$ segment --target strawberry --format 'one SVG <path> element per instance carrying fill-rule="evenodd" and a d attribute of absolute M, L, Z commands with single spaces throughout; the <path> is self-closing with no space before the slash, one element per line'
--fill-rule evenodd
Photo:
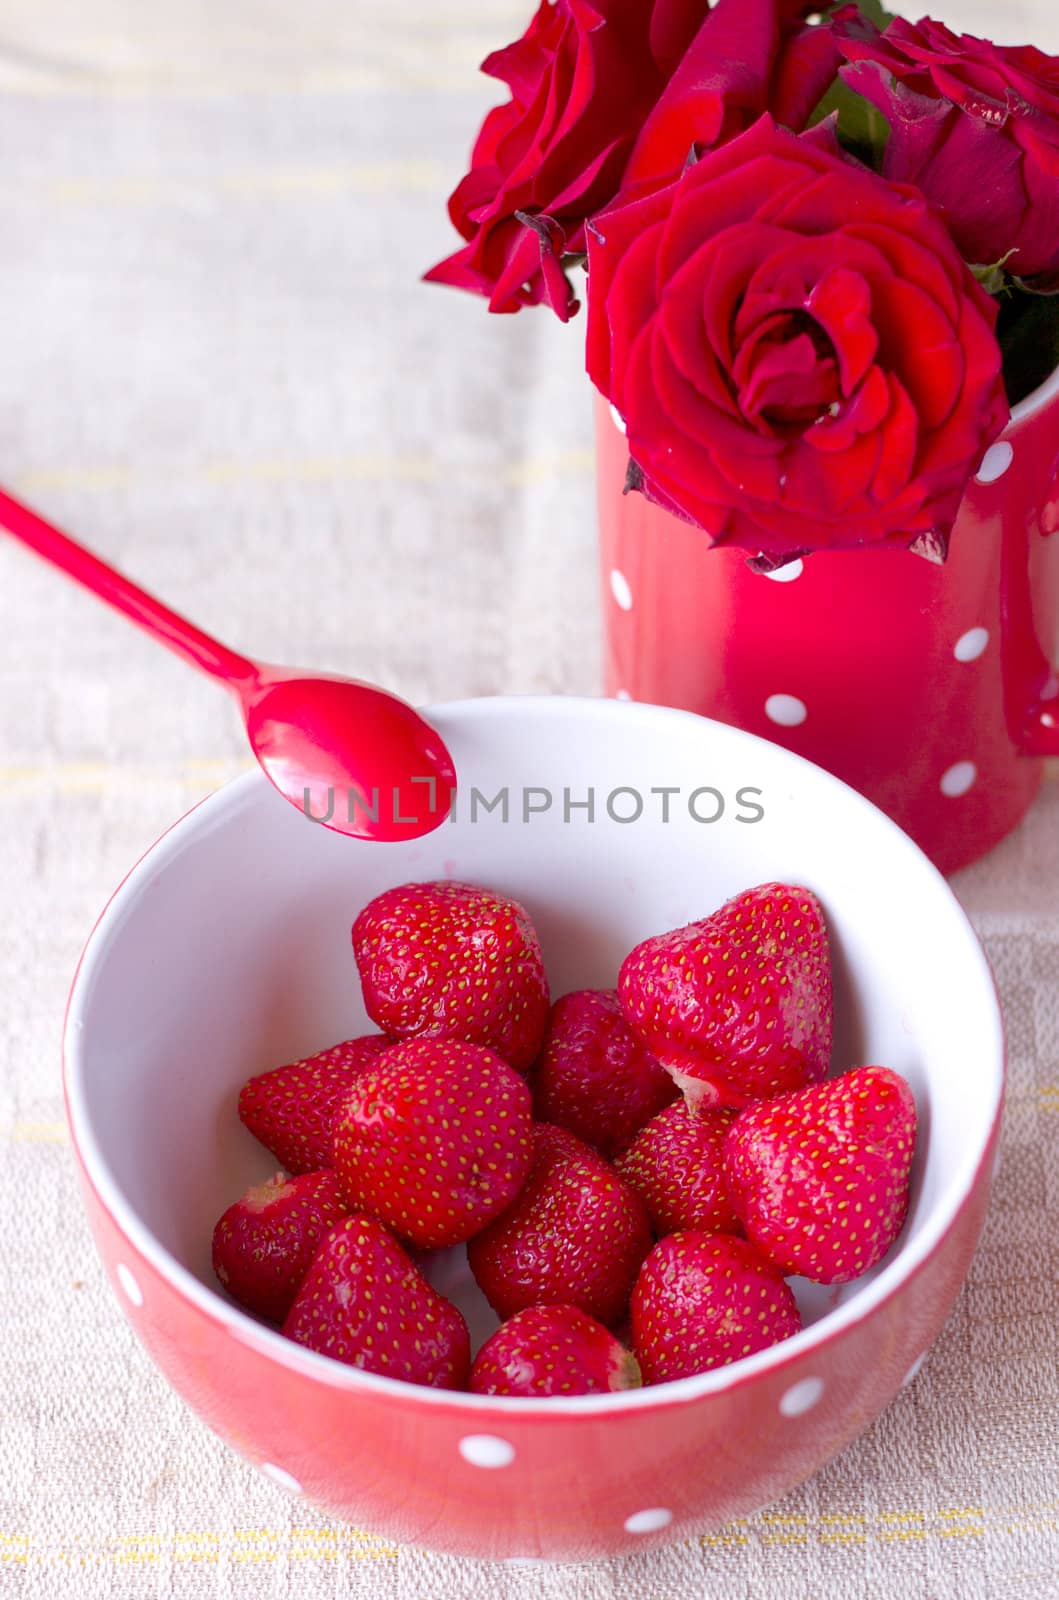
<path fill-rule="evenodd" d="M 297 1175 L 332 1165 L 332 1126 L 336 1107 L 360 1073 L 394 1042 L 382 1034 L 354 1038 L 317 1054 L 251 1078 L 241 1090 L 237 1111 L 245 1126 L 289 1172 Z"/>
<path fill-rule="evenodd" d="M 605 1324 L 614 1324 L 624 1313 L 634 1278 L 652 1242 L 646 1212 L 638 1196 L 602 1156 L 564 1129 L 540 1123 L 535 1127 L 533 1163 L 520 1196 L 501 1217 L 468 1243 L 468 1260 L 477 1282 L 494 1309 L 504 1320 L 530 1305 L 561 1304 L 577 1307 Z"/>
<path fill-rule="evenodd" d="M 632 1294 L 631 1307 L 634 1344 L 645 1382 L 651 1384 L 690 1376 L 730 1363 L 793 1335 L 802 1328 L 801 1318 L 791 1290 L 782 1277 L 746 1240 L 727 1235 L 688 1231 L 671 1234 L 656 1245 L 643 1264 Z"/>
<path fill-rule="evenodd" d="M 729 1195 L 750 1239 L 781 1271 L 824 1283 L 842 1283 L 860 1276 L 884 1256 L 902 1228 L 908 1204 L 910 1172 L 916 1135 L 916 1108 L 906 1080 L 885 1067 L 868 1066 L 851 1070 L 839 1077 L 748 1108 L 739 1115 L 726 1135 L 724 1158 Z"/>
<path fill-rule="evenodd" d="M 375 1215 L 401 1237 L 425 1249 L 453 1245 L 472 1236 L 512 1203 L 521 1188 L 532 1158 L 531 1096 L 524 1080 L 489 1049 L 463 1042 L 421 1038 L 394 1045 L 356 1079 L 337 1112 L 334 1127 L 334 1165 L 348 1206 Z"/>
<path fill-rule="evenodd" d="M 475 1393 L 540 1397 L 614 1392 L 640 1386 L 641 1378 L 637 1359 L 600 1323 L 575 1307 L 561 1305 L 527 1307 L 505 1322 L 483 1345 L 471 1369 L 469 1388 Z"/>
<path fill-rule="evenodd" d="M 382 1225 L 365 1215 L 350 1215 L 333 1227 L 321 1244 L 284 1323 L 282 1333 L 312 1350 L 371 1372 L 426 1386 L 455 1389 L 465 1387 L 470 1364 L 469 1329 L 458 1309 L 436 1291 Z"/>
<path fill-rule="evenodd" d="M 566 994 L 553 1004 L 541 1055 L 530 1079 L 537 1118 L 566 1128 L 608 1155 L 625 1146 L 651 1117 L 674 1099 L 678 1092 L 670 1077 L 629 1028 L 622 1014 L 616 991 L 586 990 Z"/>
<path fill-rule="evenodd" d="M 264 1183 L 252 1187 L 220 1217 L 213 1234 L 212 1259 L 215 1274 L 234 1299 L 258 1316 L 280 1323 L 286 1315 L 323 1236 L 346 1213 L 333 1171 L 323 1170 L 289 1178 L 280 1172 Z"/>
<path fill-rule="evenodd" d="M 537 936 L 526 911 L 515 901 L 467 883 L 443 881 L 406 884 L 382 893 L 365 907 L 353 924 L 353 947 L 368 1014 L 381 1029 L 395 1036 L 455 1039 L 488 1047 L 517 1069 L 526 1070 L 537 1055 L 548 1014 L 548 987 Z"/>
<path fill-rule="evenodd" d="M 712 1104 L 739 1106 L 820 1080 L 828 1069 L 832 1037 L 832 993 L 827 933 L 822 910 L 815 896 L 806 889 L 771 882 L 738 895 L 705 920 L 647 940 L 631 952 L 620 969 L 619 992 L 626 1019 L 683 1090 L 692 1110 Z"/>
<path fill-rule="evenodd" d="M 741 1234 L 741 1226 L 728 1197 L 724 1179 L 723 1156 L 724 1138 L 736 1112 L 721 1107 L 691 1115 L 683 1099 L 663 1110 L 644 1127 L 614 1165 L 644 1200 L 654 1229 L 659 1236 L 684 1230 Z"/>

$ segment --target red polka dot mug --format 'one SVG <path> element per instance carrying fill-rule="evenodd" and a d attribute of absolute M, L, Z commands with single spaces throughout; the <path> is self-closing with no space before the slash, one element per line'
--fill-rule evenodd
<path fill-rule="evenodd" d="M 960 507 L 948 562 L 940 567 L 897 548 L 817 554 L 765 576 L 750 571 L 743 551 L 710 548 L 705 535 L 634 494 L 622 495 L 628 455 L 619 421 L 602 400 L 596 403 L 607 694 L 691 710 L 770 738 L 826 768 L 866 795 L 903 827 L 943 871 L 951 872 L 985 854 L 1018 823 L 1037 793 L 1046 755 L 1059 755 L 1059 534 L 1059 373 L 1017 407 L 1002 438 L 987 451 Z"/>

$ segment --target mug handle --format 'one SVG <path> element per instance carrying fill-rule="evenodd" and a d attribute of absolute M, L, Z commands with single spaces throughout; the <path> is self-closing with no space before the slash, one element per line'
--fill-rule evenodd
<path fill-rule="evenodd" d="M 1037 758 L 1059 757 L 1059 667 L 1054 665 L 1039 636 L 1034 601 L 1031 544 L 1041 533 L 1032 531 L 1028 517 L 1010 517 L 1004 525 L 1001 548 L 1001 643 L 1008 725 L 1022 754 Z M 1057 541 L 1049 553 L 1049 560 L 1059 560 L 1059 531 L 1045 533 L 1047 539 Z"/>

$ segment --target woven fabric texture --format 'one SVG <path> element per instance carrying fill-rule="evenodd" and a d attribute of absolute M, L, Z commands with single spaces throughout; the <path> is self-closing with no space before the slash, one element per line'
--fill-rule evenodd
<path fill-rule="evenodd" d="M 391 0 L 377 11 L 342 0 L 35 0 L 0 0 L 0 193 L 5 207 L 0 286 L 5 313 L 0 418 L 4 481 L 223 638 L 263 656 L 376 677 L 416 701 L 509 691 L 597 692 L 599 680 L 589 398 L 579 339 L 544 313 L 492 320 L 474 300 L 420 285 L 417 276 L 453 245 L 443 206 L 493 88 L 474 68 L 526 20 L 510 0 Z M 1011 1072 L 1000 1176 L 984 1239 L 954 1314 L 921 1373 L 876 1425 L 821 1474 L 779 1504 L 701 1540 L 599 1566 L 524 1569 L 457 1561 L 392 1546 L 323 1517 L 232 1456 L 165 1386 L 120 1316 L 87 1235 L 64 1118 L 58 1057 L 63 1004 L 81 945 L 106 897 L 133 860 L 193 800 L 247 764 L 240 731 L 223 696 L 0 536 L 0 1320 L 0 1595 L 29 1600 L 349 1600 L 831 1600 L 1000 1600 L 1059 1596 L 1059 785 L 1053 774 L 1024 828 L 957 884 L 995 963 L 1010 1026 Z M 1001 34 L 1059 48 L 1053 0 L 1010 0 Z M 995 23 L 995 5 L 950 3 L 945 17 L 973 29 Z"/>

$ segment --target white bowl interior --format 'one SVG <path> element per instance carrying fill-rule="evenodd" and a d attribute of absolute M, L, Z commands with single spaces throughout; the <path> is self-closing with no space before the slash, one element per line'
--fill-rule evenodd
<path fill-rule="evenodd" d="M 853 791 L 777 746 L 684 713 L 597 700 L 530 699 L 474 700 L 432 713 L 456 759 L 462 789 L 455 819 L 416 843 L 375 846 L 343 838 L 301 817 L 254 774 L 217 793 L 166 835 L 123 884 L 91 940 L 72 996 L 67 1035 L 67 1083 L 75 1134 L 95 1187 L 138 1246 L 197 1295 L 223 1295 L 209 1268 L 213 1222 L 247 1185 L 276 1167 L 236 1119 L 237 1090 L 248 1077 L 368 1029 L 349 941 L 352 918 L 373 894 L 403 880 L 452 876 L 486 884 L 525 903 L 538 928 L 555 996 L 573 987 L 613 986 L 622 957 L 642 938 L 706 915 L 733 893 L 771 878 L 803 883 L 822 897 L 832 934 L 837 990 L 836 1069 L 878 1061 L 906 1075 L 914 1089 L 922 1123 L 912 1205 L 900 1246 L 873 1274 L 835 1291 L 794 1284 L 808 1323 L 876 1298 L 928 1252 L 966 1193 L 989 1136 L 1001 1093 L 1002 1041 L 994 986 L 980 947 L 948 886 L 904 834 Z M 455 1254 L 438 1262 L 438 1277 L 468 1311 L 479 1337 L 494 1323 Z M 692 819 L 688 798 L 707 787 L 724 797 L 724 815 L 711 824 Z M 510 814 L 471 808 L 474 789 L 490 799 L 508 791 Z M 607 798 L 627 816 L 642 796 L 643 816 L 623 823 L 608 815 Z M 702 816 L 719 809 L 712 793 L 693 802 Z M 760 821 L 739 821 L 753 799 L 765 812 Z M 596 815 L 563 803 L 584 801 L 592 790 Z M 662 818 L 662 787 L 671 788 L 668 822 Z"/>

